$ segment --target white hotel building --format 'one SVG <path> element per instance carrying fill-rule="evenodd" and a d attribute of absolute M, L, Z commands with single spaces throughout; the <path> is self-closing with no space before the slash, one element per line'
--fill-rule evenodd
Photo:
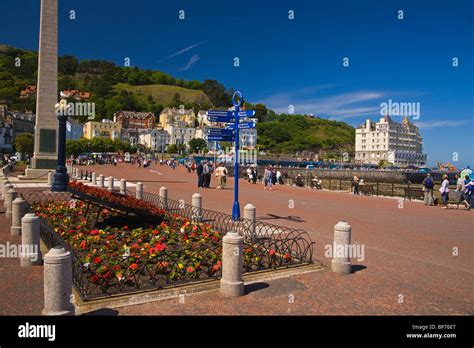
<path fill-rule="evenodd" d="M 381 117 L 379 122 L 372 122 L 369 118 L 363 124 L 356 128 L 355 153 L 355 160 L 359 163 L 363 163 L 378 164 L 382 159 L 396 166 L 424 166 L 426 163 L 427 155 L 422 153 L 422 140 L 417 127 L 409 122 L 408 118 L 404 118 L 401 123 L 394 122 L 389 116 Z"/>

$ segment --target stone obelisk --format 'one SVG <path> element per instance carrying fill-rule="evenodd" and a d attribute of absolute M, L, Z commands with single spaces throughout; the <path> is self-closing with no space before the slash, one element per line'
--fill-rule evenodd
<path fill-rule="evenodd" d="M 34 139 L 34 155 L 32 159 L 31 165 L 26 171 L 26 178 L 35 178 L 46 174 L 46 173 L 55 169 L 57 161 L 58 122 L 56 114 L 55 105 L 58 101 L 58 92 L 57 88 L 58 76 L 58 0 L 41 0 L 40 28 L 38 62 L 37 93 L 36 119 Z"/>

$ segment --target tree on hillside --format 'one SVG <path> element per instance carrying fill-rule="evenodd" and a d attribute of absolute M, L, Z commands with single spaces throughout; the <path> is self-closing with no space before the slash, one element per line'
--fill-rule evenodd
<path fill-rule="evenodd" d="M 65 55 L 58 58 L 58 73 L 62 75 L 75 75 L 76 72 L 79 66 L 79 63 L 77 59 L 73 56 L 67 55 Z"/>
<path fill-rule="evenodd" d="M 201 87 L 202 89 L 216 107 L 225 107 L 230 105 L 231 101 L 228 95 L 224 86 L 215 80 L 205 80 Z"/>
<path fill-rule="evenodd" d="M 171 104 L 172 107 L 176 108 L 180 107 L 183 103 L 181 99 L 180 93 L 176 92 L 173 97 Z"/>
<path fill-rule="evenodd" d="M 23 133 L 19 135 L 18 135 L 15 140 L 14 142 L 15 150 L 23 155 L 27 155 L 31 157 L 33 155 L 34 147 L 34 135 L 30 133 Z"/>
<path fill-rule="evenodd" d="M 260 103 L 255 105 L 255 116 L 258 120 L 258 122 L 263 122 L 267 121 L 267 117 L 268 111 L 265 105 Z"/>
<path fill-rule="evenodd" d="M 204 139 L 198 138 L 194 138 L 189 141 L 189 146 L 192 153 L 198 153 L 202 151 L 207 145 L 206 141 Z"/>

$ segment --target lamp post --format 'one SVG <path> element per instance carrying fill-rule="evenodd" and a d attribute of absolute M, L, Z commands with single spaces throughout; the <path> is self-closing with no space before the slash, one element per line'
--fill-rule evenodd
<path fill-rule="evenodd" d="M 65 165 L 66 159 L 66 124 L 68 116 L 67 113 L 67 107 L 66 100 L 62 99 L 60 103 L 56 105 L 58 112 L 57 111 L 58 123 L 58 142 L 57 163 L 56 172 L 54 175 L 51 190 L 55 192 L 60 192 L 67 191 L 69 179 L 69 175 L 67 173 L 67 169 Z"/>

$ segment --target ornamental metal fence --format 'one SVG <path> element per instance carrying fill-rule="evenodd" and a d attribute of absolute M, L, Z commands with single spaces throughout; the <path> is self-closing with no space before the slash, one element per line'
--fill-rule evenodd
<path fill-rule="evenodd" d="M 92 300 L 100 298 L 161 289 L 194 282 L 218 280 L 221 276 L 221 269 L 215 265 L 222 261 L 222 239 L 217 243 L 201 241 L 197 248 L 190 249 L 182 245 L 173 245 L 167 254 L 157 255 L 153 258 L 153 262 L 137 262 L 123 252 L 117 252 L 104 256 L 105 262 L 98 264 L 87 261 L 91 248 L 84 250 L 73 248 L 53 227 L 46 219 L 40 219 L 40 237 L 48 248 L 61 246 L 72 253 L 73 281 L 75 287 L 83 300 Z M 313 249 L 314 243 L 305 231 L 254 220 L 244 219 L 233 221 L 230 215 L 221 212 L 195 207 L 184 202 L 165 198 L 144 191 L 143 200 L 166 211 L 169 215 L 169 225 L 173 226 L 175 222 L 185 218 L 195 224 L 209 226 L 212 231 L 218 232 L 221 238 L 229 231 L 237 232 L 244 237 L 243 273 L 247 273 L 293 267 L 313 263 Z M 28 212 L 35 212 L 35 208 L 40 204 L 56 202 L 74 202 L 76 198 L 70 193 L 61 193 L 33 191 L 21 194 L 28 204 Z M 96 216 L 101 210 L 87 209 L 91 221 L 97 220 Z M 170 252 L 174 255 L 186 255 L 190 258 L 169 258 Z M 126 195 L 135 195 L 133 191 L 127 191 Z M 121 236 L 117 234 L 116 239 L 120 240 Z M 200 265 L 196 269 L 196 261 Z"/>

